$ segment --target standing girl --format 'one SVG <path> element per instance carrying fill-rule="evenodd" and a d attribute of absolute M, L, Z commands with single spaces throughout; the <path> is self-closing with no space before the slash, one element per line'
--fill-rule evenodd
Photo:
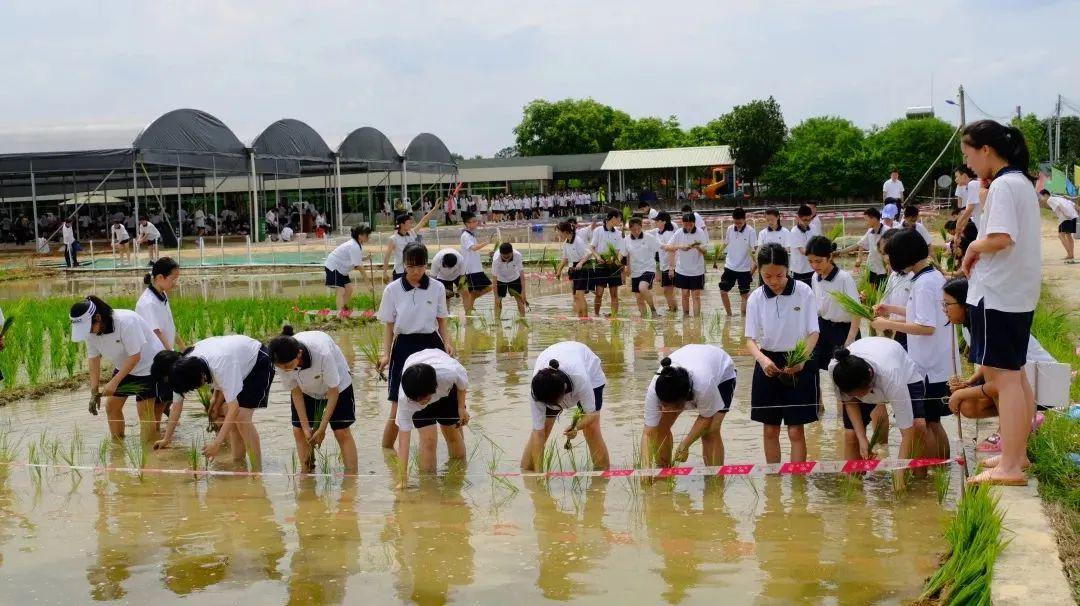
<path fill-rule="evenodd" d="M 961 268 L 969 276 L 968 309 L 971 325 L 973 356 L 982 368 L 987 381 L 998 390 L 1003 454 L 986 462 L 993 467 L 972 478 L 971 483 L 1027 484 L 1022 467 L 1025 460 L 1027 439 L 1035 411 L 1034 393 L 1021 369 L 1026 361 L 1028 342 L 1035 309 L 1041 290 L 1041 269 L 1042 259 L 1039 204 L 1031 177 L 1026 173 L 1030 158 L 1024 136 L 1019 129 L 1002 125 L 990 120 L 981 120 L 965 127 L 961 148 L 967 165 L 989 186 L 978 239 L 969 246 Z"/>
<path fill-rule="evenodd" d="M 741 311 L 745 317 L 746 311 L 746 303 L 751 289 L 751 285 L 756 266 L 754 260 L 754 250 L 757 244 L 756 233 L 753 228 L 747 226 L 746 211 L 738 206 L 732 213 L 733 224 L 728 227 L 726 233 L 726 253 L 723 272 L 719 285 L 722 300 L 727 316 L 732 315 L 729 292 L 737 283 L 742 302 Z"/>
<path fill-rule="evenodd" d="M 364 257 L 363 244 L 369 240 L 372 229 L 368 224 L 364 223 L 353 227 L 350 232 L 350 238 L 338 246 L 329 253 L 324 263 L 325 279 L 325 285 L 335 290 L 336 302 L 339 313 L 348 311 L 353 292 L 353 287 L 349 275 L 352 270 L 360 267 Z"/>
<path fill-rule="evenodd" d="M 258 432 L 253 423 L 253 410 L 267 407 L 274 371 L 268 350 L 259 341 L 243 335 L 227 335 L 207 338 L 198 342 L 159 372 L 163 373 L 157 380 L 164 379 L 173 392 L 182 395 L 209 384 L 216 393 L 209 412 L 212 419 L 224 405 L 225 410 L 224 420 L 214 440 L 203 448 L 203 455 L 211 459 L 217 456 L 225 439 L 229 440 L 234 461 L 242 461 L 247 453 L 254 471 L 261 468 L 261 444 Z M 169 438 L 182 410 L 182 402 L 174 400 L 167 430 Z M 177 354 L 163 351 L 162 359 L 167 360 Z M 156 369 L 164 365 L 155 364 Z"/>
<path fill-rule="evenodd" d="M 414 429 L 418 430 L 420 444 L 419 465 L 421 473 L 434 473 L 436 465 L 437 435 L 435 425 L 440 425 L 450 458 L 463 461 L 467 454 L 461 427 L 468 424 L 469 417 L 466 406 L 468 378 L 465 368 L 441 349 L 427 349 L 410 355 L 403 365 L 399 406 L 394 420 L 399 431 L 397 452 L 399 466 L 398 489 L 404 489 L 408 479 L 410 432 Z"/>
<path fill-rule="evenodd" d="M 567 267 L 568 277 L 572 284 L 572 301 L 574 314 L 580 318 L 588 318 L 585 295 L 590 289 L 590 279 L 587 270 L 584 266 L 585 261 L 590 257 L 590 252 L 585 240 L 578 235 L 573 225 L 567 221 L 563 221 L 558 224 L 558 234 L 562 239 L 562 259 L 554 274 L 557 281 L 560 277 L 563 269 Z"/>
<path fill-rule="evenodd" d="M 814 351 L 819 335 L 817 300 L 809 286 L 789 276 L 789 255 L 780 244 L 770 244 L 762 247 L 757 260 L 763 285 L 752 293 L 748 300 L 745 330 L 747 348 L 756 361 L 751 392 L 751 419 L 763 424 L 763 438 L 765 455 L 767 463 L 778 463 L 781 457 L 779 439 L 781 423 L 786 425 L 791 448 L 791 461 L 806 461 L 806 447 L 804 425 L 818 420 L 817 388 L 817 367 L 813 360 L 788 366 L 788 357 L 799 341 L 803 341 L 807 351 Z"/>
<path fill-rule="evenodd" d="M 781 215 L 778 209 L 770 207 L 765 211 L 766 223 L 766 227 L 759 231 L 757 239 L 758 249 L 755 253 L 759 251 L 761 247 L 771 243 L 775 243 L 786 247 L 788 239 L 789 230 L 781 226 Z"/>
<path fill-rule="evenodd" d="M 644 319 L 648 313 L 657 316 L 652 291 L 655 278 L 656 258 L 660 251 L 661 243 L 654 233 L 647 233 L 643 231 L 642 226 L 643 220 L 639 217 L 633 217 L 629 223 L 629 234 L 625 237 L 623 248 L 625 257 L 624 270 L 631 280 L 631 290 L 635 295 L 639 312 Z"/>
<path fill-rule="evenodd" d="M 385 326 L 383 353 L 378 365 L 378 371 L 389 367 L 388 399 L 391 403 L 391 411 L 384 428 L 382 443 L 383 448 L 393 448 L 397 433 L 396 419 L 401 377 L 404 363 L 413 353 L 427 349 L 440 349 L 452 355 L 452 348 L 448 337 L 446 320 L 448 313 L 443 285 L 426 274 L 428 256 L 426 247 L 416 242 L 406 247 L 403 256 L 406 271 L 403 277 L 388 284 L 384 290 L 377 317 Z"/>
<path fill-rule="evenodd" d="M 531 384 L 532 400 L 531 412 L 532 430 L 522 457 L 521 466 L 524 471 L 540 471 L 545 445 L 556 419 L 563 410 L 577 408 L 584 415 L 563 433 L 568 439 L 573 438 L 579 430 L 584 434 L 594 468 L 601 470 L 609 468 L 609 454 L 600 429 L 599 415 L 603 402 L 603 391 L 607 381 L 599 357 L 583 343 L 567 341 L 552 345 L 539 354 L 534 366 Z"/>
<path fill-rule="evenodd" d="M 831 293 L 839 291 L 858 301 L 859 296 L 854 279 L 848 272 L 839 268 L 833 260 L 835 245 L 823 236 L 814 236 L 807 244 L 806 249 L 808 261 L 813 269 L 812 289 L 818 305 L 819 325 L 820 334 L 814 352 L 814 358 L 819 370 L 826 371 L 836 350 L 846 347 L 858 338 L 860 328 L 858 319 L 852 316 L 842 308 Z"/>
<path fill-rule="evenodd" d="M 904 307 L 910 294 L 911 286 L 911 274 L 902 270 L 892 270 L 887 251 L 887 243 L 901 231 L 896 227 L 883 232 L 878 240 L 878 248 L 884 262 L 890 271 L 885 284 L 885 293 L 880 302 L 888 306 Z M 907 334 L 902 332 L 895 332 L 892 337 L 897 341 L 907 350 Z M 902 319 L 898 314 L 887 314 L 884 316 L 894 320 Z"/>
<path fill-rule="evenodd" d="M 925 402 L 915 402 L 915 417 L 925 419 L 926 429 L 925 441 L 927 456 L 947 459 L 949 455 L 948 438 L 940 422 L 941 418 L 950 414 L 946 402 L 949 395 L 948 382 L 959 366 L 959 356 L 954 336 L 943 306 L 943 287 L 946 279 L 929 261 L 929 248 L 919 231 L 910 228 L 902 230 L 890 239 L 886 248 L 891 266 L 911 274 L 911 289 L 905 306 L 880 304 L 875 312 L 895 314 L 899 319 L 876 318 L 871 325 L 878 330 L 891 330 L 907 334 L 907 350 L 924 375 L 925 389 Z"/>
<path fill-rule="evenodd" d="M 180 274 L 179 265 L 169 257 L 162 257 L 154 262 L 149 273 L 144 275 L 143 281 L 146 288 L 137 301 L 135 311 L 146 321 L 162 344 L 164 349 L 171 350 L 177 347 L 184 349 L 183 341 L 177 335 L 168 295 L 176 285 Z"/>
<path fill-rule="evenodd" d="M 695 212 L 686 212 L 682 218 L 682 228 L 676 231 L 671 243 L 666 249 L 675 251 L 674 286 L 680 289 L 684 316 L 701 315 L 701 293 L 704 288 L 705 272 L 705 250 L 709 242 L 705 227 L 696 226 Z"/>
<path fill-rule="evenodd" d="M 89 412 L 97 416 L 99 398 L 105 397 L 109 430 L 113 439 L 122 439 L 124 435 L 124 423 L 123 406 L 129 396 L 135 396 L 142 440 L 147 443 L 153 440 L 157 426 L 153 419 L 158 390 L 150 372 L 155 355 L 163 349 L 162 342 L 140 315 L 133 311 L 112 308 L 102 300 L 92 295 L 72 305 L 69 313 L 72 329 L 72 342 L 86 342 L 91 398 Z M 115 367 L 112 377 L 104 386 L 99 387 L 101 372 L 101 361 L 103 357 Z"/>
<path fill-rule="evenodd" d="M 390 237 L 384 254 L 383 267 L 383 279 L 387 281 L 386 270 L 388 264 L 393 263 L 392 276 L 389 281 L 396 280 L 405 274 L 403 252 L 408 243 L 420 242 L 419 228 L 417 228 L 411 213 L 399 213 L 395 218 L 395 233 Z M 426 226 L 430 218 L 438 209 L 441 205 L 437 204 L 419 220 L 420 229 Z"/>
<path fill-rule="evenodd" d="M 810 287 L 813 271 L 806 258 L 806 244 L 813 235 L 809 224 L 813 215 L 812 209 L 808 205 L 803 205 L 798 209 L 795 223 L 789 234 L 787 247 L 790 254 L 790 268 L 794 278 Z"/>
<path fill-rule="evenodd" d="M 314 448 L 321 446 L 329 427 L 337 441 L 346 474 L 356 474 L 358 467 L 357 450 L 350 429 L 355 420 L 355 400 L 349 364 L 333 338 L 321 331 L 294 332 L 291 326 L 285 325 L 280 335 L 271 339 L 267 347 L 271 360 L 281 375 L 285 387 L 290 390 L 292 403 L 291 420 L 299 458 L 306 472 L 314 471 Z"/>
<path fill-rule="evenodd" d="M 659 225 L 656 232 L 661 248 L 657 256 L 660 274 L 660 283 L 669 313 L 678 313 L 678 307 L 675 296 L 674 272 L 675 268 L 675 252 L 670 247 L 676 233 L 676 229 L 671 219 L 670 214 L 665 211 L 660 211 L 655 218 Z"/>
<path fill-rule="evenodd" d="M 619 306 L 618 288 L 623 285 L 623 272 L 620 261 L 625 255 L 622 228 L 622 214 L 616 210 L 609 210 L 600 229 L 594 229 L 591 236 L 590 246 L 593 258 L 597 260 L 594 278 L 595 293 L 594 304 L 594 314 L 599 317 L 605 288 L 609 291 L 611 299 L 610 307 L 611 311 L 610 316 L 614 317 L 618 314 Z"/>
<path fill-rule="evenodd" d="M 710 466 L 723 465 L 724 450 L 721 434 L 721 425 L 726 413 L 730 408 L 736 382 L 736 369 L 730 356 L 718 346 L 691 343 L 676 350 L 661 360 L 661 367 L 647 389 L 645 403 L 645 427 L 642 444 L 643 468 L 671 466 L 672 462 L 687 461 L 690 446 L 701 437 L 704 463 Z M 698 416 L 672 456 L 673 444 L 672 426 L 683 411 L 688 409 L 697 411 Z"/>
<path fill-rule="evenodd" d="M 480 243 L 475 235 L 475 231 L 479 224 L 479 219 L 471 213 L 462 213 L 462 219 L 464 227 L 460 236 L 460 252 L 462 259 L 465 283 L 465 287 L 462 291 L 462 299 L 465 316 L 471 315 L 476 300 L 482 296 L 491 292 L 493 288 L 491 280 L 483 270 L 480 251 L 492 243 L 491 241 Z"/>

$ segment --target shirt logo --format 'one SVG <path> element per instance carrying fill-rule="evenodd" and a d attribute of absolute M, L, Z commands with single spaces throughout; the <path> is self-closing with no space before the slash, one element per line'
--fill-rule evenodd
<path fill-rule="evenodd" d="M 795 312 L 801 311 L 801 307 L 796 306 L 796 307 L 793 308 L 793 311 L 797 311 Z"/>

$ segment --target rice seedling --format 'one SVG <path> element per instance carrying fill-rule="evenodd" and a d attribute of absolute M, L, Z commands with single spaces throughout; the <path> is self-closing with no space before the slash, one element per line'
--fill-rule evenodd
<path fill-rule="evenodd" d="M 364 331 L 357 345 L 358 350 L 373 370 L 377 368 L 381 359 L 381 343 L 378 337 L 370 331 Z M 383 371 L 377 370 L 378 378 L 382 381 L 387 381 L 387 378 Z"/>
<path fill-rule="evenodd" d="M 944 605 L 963 604 L 990 604 L 990 587 L 995 561 L 1007 544 L 1000 537 L 1004 514 L 999 505 L 999 498 L 984 484 L 967 490 L 958 503 L 956 512 L 945 528 L 945 537 L 950 547 L 942 565 L 928 580 L 921 599 L 932 600 Z"/>
<path fill-rule="evenodd" d="M 875 315 L 872 307 L 852 297 L 841 291 L 837 290 L 829 293 L 841 308 L 853 317 L 865 319 L 869 321 L 874 321 Z"/>
<path fill-rule="evenodd" d="M 31 475 L 40 480 L 42 472 L 42 457 L 37 444 L 31 441 L 28 445 L 27 454 Z"/>
<path fill-rule="evenodd" d="M 604 251 L 600 253 L 600 257 L 604 265 L 610 266 L 617 266 L 619 263 L 619 252 L 613 244 L 608 243 Z"/>
<path fill-rule="evenodd" d="M 586 416 L 580 404 L 573 409 L 569 429 L 571 430 L 575 430 L 579 421 Z M 565 442 L 564 447 L 565 450 L 572 450 L 572 440 L 568 437 Z"/>
<path fill-rule="evenodd" d="M 0 431 L 0 465 L 7 465 L 14 461 L 17 456 L 21 440 L 17 441 L 12 441 L 9 430 L 4 429 Z"/>
<path fill-rule="evenodd" d="M 791 368 L 807 362 L 812 358 L 812 352 L 807 346 L 805 339 L 800 339 L 787 355 L 786 362 L 786 367 Z"/>
<path fill-rule="evenodd" d="M 108 454 L 111 444 L 111 438 L 106 437 L 101 440 L 98 447 L 97 458 L 98 466 L 103 468 L 107 466 L 108 460 Z"/>
<path fill-rule="evenodd" d="M 851 501 L 857 493 L 862 484 L 861 478 L 858 473 L 845 473 L 840 475 L 838 480 L 841 497 L 846 501 Z"/>
<path fill-rule="evenodd" d="M 868 443 L 868 450 L 871 457 L 873 457 L 874 449 L 884 443 L 887 437 L 886 423 L 872 423 L 873 427 L 873 431 Z"/>
<path fill-rule="evenodd" d="M 832 242 L 835 242 L 839 239 L 845 235 L 843 222 L 838 222 L 826 233 L 826 237 Z"/>
<path fill-rule="evenodd" d="M 318 462 L 319 470 L 322 475 L 330 475 L 333 469 L 332 462 L 333 464 L 332 457 L 327 453 L 320 449 L 314 451 Z"/>
<path fill-rule="evenodd" d="M 198 471 L 203 444 L 203 440 L 198 436 L 194 436 L 185 451 L 185 453 L 189 468 L 193 471 Z"/>
<path fill-rule="evenodd" d="M 943 465 L 934 467 L 930 470 L 929 474 L 934 486 L 939 505 L 943 505 L 947 498 L 951 483 L 951 473 L 948 466 Z"/>
<path fill-rule="evenodd" d="M 142 470 L 146 465 L 148 458 L 148 453 L 140 437 L 134 436 L 124 440 L 122 444 L 125 456 L 129 466 L 137 470 L 137 475 L 141 482 L 143 478 Z"/>
<path fill-rule="evenodd" d="M 723 258 L 726 248 L 726 242 L 720 242 L 714 244 L 710 255 L 713 269 L 717 269 L 719 260 Z"/>

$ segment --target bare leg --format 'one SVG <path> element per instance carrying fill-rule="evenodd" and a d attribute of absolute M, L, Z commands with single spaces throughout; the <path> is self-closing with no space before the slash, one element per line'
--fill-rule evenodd
<path fill-rule="evenodd" d="M 740 294 L 742 304 L 741 309 L 741 315 L 745 317 L 747 309 L 747 303 L 750 292 Z"/>
<path fill-rule="evenodd" d="M 845 429 L 844 433 L 843 456 L 845 460 L 855 460 L 860 459 L 860 455 L 857 437 L 853 429 Z"/>
<path fill-rule="evenodd" d="M 300 466 L 301 473 L 311 473 L 314 469 L 314 463 L 313 450 L 309 445 L 306 437 L 302 429 L 297 427 L 293 427 L 293 434 Z"/>
<path fill-rule="evenodd" d="M 583 431 L 593 464 L 594 470 L 606 470 L 610 467 L 608 450 L 602 435 L 599 421 L 586 427 Z"/>
<path fill-rule="evenodd" d="M 882 426 L 882 434 L 884 437 L 881 443 L 888 444 L 888 439 L 890 424 L 890 420 L 886 406 L 883 404 L 877 404 L 871 412 L 871 422 L 872 432 L 876 432 L 879 425 Z"/>
<path fill-rule="evenodd" d="M 604 287 L 596 287 L 594 294 L 594 315 L 599 317 L 600 313 L 603 299 Z"/>
<path fill-rule="evenodd" d="M 690 300 L 691 296 L 689 290 L 682 289 L 681 292 L 682 307 L 684 316 L 690 315 Z"/>
<path fill-rule="evenodd" d="M 382 439 L 382 447 L 385 449 L 392 449 L 397 439 L 398 429 L 396 424 L 397 402 L 391 400 L 391 410 L 388 418 L 385 424 Z"/>
<path fill-rule="evenodd" d="M 656 314 L 656 309 L 654 300 L 652 287 L 646 282 L 642 282 L 639 286 L 639 294 L 641 299 L 644 300 L 651 313 L 655 316 Z"/>
<path fill-rule="evenodd" d="M 791 462 L 802 462 L 807 460 L 807 448 L 805 438 L 804 426 L 800 425 L 787 426 L 787 431 L 791 447 Z"/>
<path fill-rule="evenodd" d="M 520 294 L 514 296 L 516 301 L 519 313 L 519 317 L 525 317 L 526 313 L 526 309 L 525 300 Z"/>
<path fill-rule="evenodd" d="M 996 385 L 999 395 L 998 406 L 1001 423 L 1002 453 L 995 467 L 983 472 L 971 479 L 974 483 L 992 479 L 1011 480 L 1020 480 L 1024 478 L 1023 468 L 1027 463 L 1026 451 L 1027 439 L 1031 426 L 1033 407 L 1029 406 L 1025 385 L 1024 372 L 987 367 L 983 367 L 987 382 Z"/>
<path fill-rule="evenodd" d="M 644 431 L 641 452 L 643 467 L 667 467 L 671 466 L 673 446 L 673 440 L 672 427 L 679 416 L 682 412 L 674 412 L 670 413 L 662 413 L 657 427 L 646 427 Z"/>
<path fill-rule="evenodd" d="M 436 463 L 437 441 L 438 434 L 435 424 L 421 428 L 417 431 L 420 443 L 419 460 L 419 470 L 424 473 L 434 473 L 436 468 Z"/>
<path fill-rule="evenodd" d="M 731 303 L 728 291 L 721 291 L 721 297 L 726 314 L 731 317 L 732 313 Z"/>
<path fill-rule="evenodd" d="M 616 316 L 619 311 L 619 302 L 618 287 L 612 285 L 609 289 L 611 297 L 611 315 Z"/>
<path fill-rule="evenodd" d="M 121 397 L 113 396 L 106 399 L 106 413 L 108 426 L 111 436 L 115 439 L 124 439 L 125 433 L 123 407 L 126 401 L 126 397 Z"/>
<path fill-rule="evenodd" d="M 691 315 L 697 316 L 701 315 L 701 290 L 696 290 L 691 292 L 691 295 L 694 309 Z"/>
<path fill-rule="evenodd" d="M 718 413 L 713 418 L 708 430 L 702 437 L 702 445 L 703 459 L 706 465 L 711 466 L 723 465 L 724 459 L 724 447 L 721 432 L 721 428 L 725 413 Z"/>
<path fill-rule="evenodd" d="M 466 446 L 462 429 L 453 425 L 448 426 L 442 425 L 441 431 L 448 450 L 449 458 L 452 459 L 464 460 L 466 456 Z"/>
<path fill-rule="evenodd" d="M 779 463 L 781 455 L 779 440 L 780 430 L 780 425 L 766 425 L 763 425 L 763 443 L 766 462 L 770 464 Z"/>
<path fill-rule="evenodd" d="M 358 461 L 357 448 L 353 437 L 349 428 L 344 428 L 333 431 L 336 442 L 337 441 L 344 465 L 344 470 L 346 474 L 355 475 L 358 471 Z"/>
<path fill-rule="evenodd" d="M 157 439 L 157 425 L 154 421 L 154 415 L 155 399 L 140 400 L 136 402 L 137 410 L 137 414 L 139 421 L 140 437 L 144 444 L 151 443 Z"/>
<path fill-rule="evenodd" d="M 252 471 L 257 471 L 261 469 L 261 447 L 259 435 L 253 423 L 253 409 L 240 407 L 237 419 L 237 426 L 239 435 L 243 441 L 246 452 L 251 459 Z"/>

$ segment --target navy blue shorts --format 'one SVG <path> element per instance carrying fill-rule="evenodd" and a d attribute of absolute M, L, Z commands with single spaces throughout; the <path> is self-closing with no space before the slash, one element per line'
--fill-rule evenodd
<path fill-rule="evenodd" d="M 349 427 L 355 422 L 355 400 L 353 387 L 351 385 L 339 393 L 338 399 L 333 412 L 330 418 L 329 425 L 332 430 L 344 429 Z M 308 421 L 313 430 L 318 428 L 316 421 L 316 413 L 319 407 L 325 408 L 327 399 L 321 399 L 303 394 L 305 409 Z M 300 428 L 301 426 L 295 406 L 291 406 L 291 422 L 293 427 Z"/>
<path fill-rule="evenodd" d="M 753 275 L 751 271 L 740 272 L 725 267 L 723 271 L 719 285 L 719 289 L 723 292 L 729 292 L 737 282 L 740 294 L 745 294 L 750 292 Z"/>
<path fill-rule="evenodd" d="M 603 391 L 605 386 L 603 385 L 593 389 L 596 408 L 597 413 L 602 409 L 603 401 Z M 563 409 L 559 407 L 552 408 L 551 406 L 547 406 L 545 410 L 545 418 L 557 418 Z"/>
<path fill-rule="evenodd" d="M 655 272 L 644 272 L 638 277 L 631 277 L 631 292 L 636 293 L 640 292 L 640 283 L 647 283 L 651 291 L 655 277 Z"/>
<path fill-rule="evenodd" d="M 134 396 L 138 402 L 150 399 L 156 399 L 158 395 L 158 387 L 151 376 L 137 376 L 128 373 L 120 382 L 114 394 L 117 397 Z M 118 372 L 114 369 L 112 375 L 114 378 Z M 170 400 L 171 402 L 171 390 L 170 392 Z"/>
<path fill-rule="evenodd" d="M 908 348 L 907 339 L 907 334 L 902 332 L 895 332 L 892 339 L 901 344 L 906 352 Z"/>
<path fill-rule="evenodd" d="M 1077 230 L 1077 220 L 1078 219 L 1074 218 L 1063 221 L 1059 224 L 1058 231 L 1060 233 L 1074 234 Z"/>
<path fill-rule="evenodd" d="M 325 285 L 332 288 L 336 288 L 343 287 L 351 283 L 350 277 L 335 270 L 324 267 L 325 275 Z"/>
<path fill-rule="evenodd" d="M 1026 362 L 1028 345 L 1034 312 L 1006 312 L 985 308 L 984 301 L 980 301 L 978 305 L 968 305 L 967 313 L 972 341 L 970 345 L 972 361 L 977 364 L 1003 370 L 1020 370 Z"/>
<path fill-rule="evenodd" d="M 925 385 L 922 381 L 908 384 L 908 391 L 912 404 L 914 419 L 926 419 L 925 402 Z"/>
<path fill-rule="evenodd" d="M 580 269 L 576 270 L 570 270 L 567 275 L 572 283 L 572 291 L 577 292 L 581 291 L 586 292 L 590 292 L 592 289 L 591 282 L 588 269 Z"/>
<path fill-rule="evenodd" d="M 464 275 L 469 292 L 475 292 L 483 290 L 492 285 L 492 282 L 484 272 L 477 272 Z"/>
<path fill-rule="evenodd" d="M 461 422 L 458 412 L 457 389 L 455 384 L 446 396 L 425 406 L 413 414 L 412 420 L 415 428 L 420 429 L 437 424 L 445 426 L 454 426 Z"/>
<path fill-rule="evenodd" d="M 268 404 L 269 394 L 275 373 L 267 348 L 262 346 L 256 358 L 255 364 L 251 371 L 244 377 L 241 390 L 237 397 L 237 401 L 240 407 L 249 409 L 266 408 Z"/>
<path fill-rule="evenodd" d="M 676 272 L 674 280 L 674 287 L 684 290 L 704 290 L 705 278 L 704 274 L 696 276 L 686 276 Z"/>
<path fill-rule="evenodd" d="M 660 279 L 661 287 L 666 288 L 675 286 L 674 277 L 672 273 L 668 271 L 664 270 L 660 272 Z"/>
<path fill-rule="evenodd" d="M 447 293 L 455 293 L 455 288 L 457 281 L 455 280 L 446 280 L 435 278 L 441 283 L 442 283 Z"/>
<path fill-rule="evenodd" d="M 924 408 L 925 418 L 927 423 L 940 423 L 941 417 L 948 416 L 952 414 L 947 405 L 950 394 L 947 382 L 932 383 L 927 379 L 924 380 Z"/>
<path fill-rule="evenodd" d="M 391 348 L 390 359 L 388 371 L 388 401 L 398 402 L 401 376 L 404 363 L 411 355 L 425 349 L 437 349 L 445 351 L 445 346 L 438 332 L 422 333 L 397 334 Z"/>
<path fill-rule="evenodd" d="M 518 296 L 522 293 L 523 289 L 521 278 L 520 277 L 510 282 L 505 282 L 497 281 L 496 287 L 497 293 L 497 297 L 502 298 L 506 297 L 509 294 L 516 296 Z"/>

